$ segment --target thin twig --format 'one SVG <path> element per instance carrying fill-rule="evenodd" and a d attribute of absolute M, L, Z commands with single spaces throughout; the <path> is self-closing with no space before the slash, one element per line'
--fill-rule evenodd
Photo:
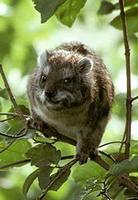
<path fill-rule="evenodd" d="M 3 70 L 3 68 L 1 64 L 0 65 L 0 72 L 5 86 L 9 95 L 11 101 L 14 107 L 15 111 L 19 114 L 20 118 L 24 121 L 25 120 L 23 115 L 20 109 L 17 104 L 14 96 L 13 95 L 9 85 L 7 79 Z"/>
<path fill-rule="evenodd" d="M 138 99 L 138 96 L 134 96 L 136 97 L 131 98 L 131 103 L 136 100 Z"/>
<path fill-rule="evenodd" d="M 131 98 L 132 100 L 131 93 L 131 77 L 130 60 L 130 51 L 128 39 L 128 34 L 126 18 L 124 10 L 124 2 L 123 0 L 119 0 L 120 10 L 120 14 L 122 25 L 123 30 L 123 34 L 125 50 L 126 69 L 127 83 L 127 90 L 126 107 L 126 121 L 124 134 L 125 136 L 125 157 L 126 159 L 129 158 L 130 141 L 131 139 L 131 125 L 132 113 L 132 109 Z"/>
<path fill-rule="evenodd" d="M 114 158 L 110 155 L 102 151 L 100 151 L 98 152 L 107 157 L 114 162 L 116 162 Z"/>
<path fill-rule="evenodd" d="M 19 114 L 10 112 L 0 112 L 0 115 L 4 115 L 15 116 L 19 116 Z"/>
<path fill-rule="evenodd" d="M 119 144 L 123 142 L 121 141 L 114 141 L 110 142 L 100 145 L 98 148 L 104 147 L 104 146 L 112 144 Z"/>
<path fill-rule="evenodd" d="M 13 140 L 5 147 L 1 150 L 0 149 L 0 153 L 2 153 L 8 149 L 10 146 L 11 148 L 11 145 L 17 140 L 15 139 Z"/>
<path fill-rule="evenodd" d="M 4 137 L 11 138 L 13 139 L 23 137 L 21 136 L 16 136 L 7 134 L 0 132 L 0 135 Z"/>
<path fill-rule="evenodd" d="M 24 159 L 26 160 L 22 160 L 15 162 L 5 165 L 0 166 L 0 169 L 4 169 L 7 168 L 12 167 L 23 164 L 27 164 L 32 160 L 30 159 Z"/>
<path fill-rule="evenodd" d="M 21 116 L 17 113 L 7 112 L 0 112 L 0 116 L 3 115 L 11 116 L 15 117 L 19 117 Z M 26 118 L 30 118 L 30 115 L 26 115 L 24 114 L 22 115 Z"/>
<path fill-rule="evenodd" d="M 0 119 L 0 123 L 14 119 L 16 116 L 11 116 L 11 117 L 1 120 Z"/>
<path fill-rule="evenodd" d="M 121 144 L 119 150 L 118 155 L 120 155 L 123 147 L 125 143 L 125 136 L 126 138 L 125 132 L 124 132 Z"/>
<path fill-rule="evenodd" d="M 4 115 L 11 116 L 19 117 L 20 115 L 18 113 L 8 112 L 0 112 L 0 115 Z M 31 116 L 27 115 L 23 114 L 23 115 L 25 118 L 29 118 Z"/>
<path fill-rule="evenodd" d="M 24 128 L 22 129 L 15 135 L 11 135 L 5 134 L 0 132 L 0 136 L 1 135 L 5 137 L 7 137 L 13 139 L 7 146 L 0 151 L 0 153 L 2 153 L 8 149 L 16 140 L 17 139 L 22 137 L 26 135 L 28 130 L 29 129 Z"/>
<path fill-rule="evenodd" d="M 0 135 L 4 137 L 15 139 L 16 137 L 16 139 L 19 138 L 20 138 L 26 135 L 28 130 L 29 129 L 24 128 L 18 132 L 17 135 L 11 135 L 0 132 Z M 23 134 L 20 133 L 24 132 L 23 133 Z"/>
<path fill-rule="evenodd" d="M 74 155 L 67 155 L 69 156 L 65 156 L 61 157 L 61 160 L 70 159 L 74 158 Z"/>

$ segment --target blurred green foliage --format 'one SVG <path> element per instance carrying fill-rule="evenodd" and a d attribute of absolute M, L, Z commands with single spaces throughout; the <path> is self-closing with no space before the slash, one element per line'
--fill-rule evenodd
<path fill-rule="evenodd" d="M 0 0 L 0 59 L 12 90 L 24 114 L 28 114 L 28 104 L 26 94 L 26 90 L 27 76 L 33 69 L 36 64 L 36 58 L 38 54 L 46 48 L 52 48 L 64 41 L 78 40 L 87 44 L 101 55 L 111 74 L 115 85 L 116 96 L 112 111 L 112 116 L 105 132 L 102 143 L 121 139 L 123 134 L 125 121 L 126 76 L 125 72 L 124 51 L 119 14 L 119 6 L 117 1 L 96 1 L 88 0 L 60 1 L 35 1 L 26 0 L 22 1 L 12 0 Z M 103 186 L 101 182 L 106 175 L 105 170 L 90 160 L 88 163 L 82 166 L 75 165 L 72 170 L 72 174 L 63 186 L 57 191 L 50 191 L 44 200 L 67 200 L 86 199 L 84 200 L 95 199 L 100 200 L 104 198 L 98 195 Z M 0 171 L 0 200 L 25 200 L 22 191 L 22 187 L 25 180 L 33 171 L 37 170 L 36 166 L 31 166 L 29 164 L 22 166 L 18 165 L 14 168 L 10 168 Z M 138 47 L 138 28 L 137 24 L 138 6 L 138 1 L 131 1 L 127 0 L 125 3 L 129 32 L 129 37 L 131 49 L 132 69 L 132 92 L 133 96 L 138 95 L 138 61 L 137 57 Z M 14 139 L 4 138 L 0 135 L 0 166 L 26 159 L 26 153 L 35 143 L 32 139 L 33 133 L 30 131 L 27 137 L 14 141 Z M 138 126 L 138 105 L 136 100 L 133 107 L 132 137 L 131 146 L 131 157 L 138 153 L 138 138 L 137 134 Z M 0 131 L 5 133 L 14 135 L 22 126 L 17 117 L 13 120 L 8 122 L 0 122 Z M 0 112 L 14 111 L 7 96 L 2 79 L 0 79 Z M 110 194 L 114 200 L 126 199 L 126 195 L 121 187 L 115 181 L 110 184 Z M 38 186 L 38 181 L 32 180 L 38 176 L 35 176 L 29 181 L 34 182 L 28 193 L 28 200 L 34 200 L 40 193 Z M 74 147 L 59 142 L 54 146 L 61 151 L 61 155 L 70 155 L 74 154 Z M 126 163 L 121 163 L 111 169 L 110 173 L 114 175 L 123 171 L 128 166 L 130 161 L 126 161 Z M 112 154 L 116 154 L 119 148 L 119 144 L 113 144 L 104 148 L 105 151 Z M 39 184 L 47 183 L 40 177 L 44 177 L 43 168 L 39 172 Z M 137 172 L 137 157 L 134 157 L 133 162 L 132 171 Z M 49 3 L 49 7 L 40 6 L 40 3 L 45 3 Z M 35 7 L 41 14 L 41 20 L 38 12 L 34 8 L 34 1 Z M 40 150 L 38 157 L 44 156 Z M 75 23 L 70 29 L 62 24 L 70 26 Z M 2 121 L 6 116 L 0 115 Z M 40 21 L 44 22 L 48 19 L 47 23 L 41 24 Z M 10 146 L 7 150 L 3 151 L 8 145 Z M 49 19 L 54 13 L 56 16 Z M 67 179 L 69 174 L 63 178 Z M 30 188 L 26 186 L 25 191 Z M 33 146 L 31 157 L 34 151 Z M 41 137 L 43 143 L 45 139 Z M 62 164 L 67 163 L 62 160 Z M 81 9 L 85 4 L 85 8 Z M 40 136 L 36 139 L 40 140 Z M 51 7 L 51 2 L 54 2 Z M 114 27 L 119 29 L 118 31 Z M 10 144 L 12 140 L 13 144 Z"/>

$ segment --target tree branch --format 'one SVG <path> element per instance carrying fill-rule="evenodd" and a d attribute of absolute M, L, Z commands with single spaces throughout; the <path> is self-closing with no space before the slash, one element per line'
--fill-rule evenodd
<path fill-rule="evenodd" d="M 128 39 L 128 34 L 126 18 L 124 10 L 124 2 L 123 0 L 119 0 L 120 10 L 120 14 L 122 25 L 123 31 L 123 35 L 125 51 L 126 68 L 127 84 L 127 90 L 126 107 L 126 121 L 124 135 L 126 137 L 122 137 L 125 139 L 125 157 L 126 159 L 129 158 L 130 141 L 131 139 L 131 125 L 132 113 L 131 90 L 131 77 L 130 60 L 130 51 Z"/>
<path fill-rule="evenodd" d="M 13 95 L 9 85 L 7 79 L 3 70 L 3 68 L 1 64 L 0 65 L 0 72 L 4 83 L 5 87 L 6 88 L 9 95 L 11 101 L 13 105 L 15 110 L 19 115 L 19 117 L 22 118 L 20 119 L 24 121 L 25 119 L 20 109 L 17 104 L 14 96 Z"/>
<path fill-rule="evenodd" d="M 138 96 L 134 96 L 136 97 L 131 98 L 131 103 L 136 100 L 138 99 Z"/>

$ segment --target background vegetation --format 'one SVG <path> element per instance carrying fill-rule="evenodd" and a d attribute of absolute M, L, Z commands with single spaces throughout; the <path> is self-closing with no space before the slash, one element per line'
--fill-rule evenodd
<path fill-rule="evenodd" d="M 113 79 L 115 87 L 116 96 L 112 111 L 112 115 L 102 140 L 102 144 L 113 141 L 121 141 L 124 132 L 126 112 L 125 109 L 126 78 L 123 37 L 119 15 L 119 5 L 117 1 L 112 1 L 106 2 L 90 0 L 84 1 L 80 0 L 71 7 L 70 1 L 68 0 L 56 10 L 56 16 L 51 17 L 46 23 L 40 24 L 40 11 L 41 13 L 41 21 L 44 22 L 55 12 L 53 5 L 53 13 L 47 5 L 49 12 L 43 8 L 45 7 L 38 4 L 39 1 L 34 1 L 36 8 L 39 12 L 35 10 L 33 2 L 29 0 L 20 1 L 18 0 L 0 0 L 0 62 L 2 65 L 10 86 L 23 113 L 28 115 L 28 103 L 26 93 L 26 85 L 28 75 L 35 66 L 37 55 L 41 53 L 43 50 L 52 48 L 63 42 L 77 40 L 87 44 L 101 55 Z M 90 161 L 86 164 L 81 166 L 75 164 L 68 179 L 58 191 L 49 191 L 45 199 L 51 200 L 98 199 L 96 200 L 105 199 L 122 200 L 128 199 L 128 196 L 137 197 L 138 195 L 131 192 L 118 184 L 117 180 L 110 181 L 107 188 L 109 197 L 105 196 L 106 192 L 102 194 L 107 173 L 104 169 L 93 161 Z M 25 199 L 22 190 L 23 183 L 28 175 L 39 167 L 36 160 L 32 163 L 33 167 L 29 164 L 3 168 L 3 166 L 26 159 L 31 157 L 29 149 L 37 143 L 46 142 L 50 142 L 41 136 L 34 136 L 34 131 L 29 131 L 29 133 L 23 137 L 17 139 L 0 136 L 0 199 L 5 200 L 9 199 L 14 200 L 21 200 Z M 137 24 L 138 16 L 138 0 L 125 1 L 125 7 L 128 25 L 129 40 L 131 49 L 132 91 L 132 96 L 138 96 L 138 61 L 137 57 L 138 47 L 138 28 Z M 122 174 L 122 172 L 131 173 L 132 179 L 138 181 L 137 177 L 138 165 L 136 154 L 138 154 L 138 137 L 137 133 L 138 127 L 138 105 L 136 100 L 133 103 L 132 133 L 130 153 L 130 158 L 134 158 L 133 162 L 129 163 L 127 162 L 120 165 L 117 169 L 123 169 L 118 172 L 112 168 L 109 172 L 114 175 Z M 4 112 L 13 112 L 14 110 L 8 96 L 2 79 L 0 79 L 0 115 L 1 119 L 0 126 L 0 132 L 15 135 L 23 126 L 19 118 L 15 118 L 11 120 L 5 121 L 10 116 L 1 114 Z M 58 141 L 54 146 L 61 151 L 62 156 L 71 155 L 75 154 L 74 147 Z M 41 192 L 38 186 L 38 182 L 36 179 L 28 193 L 28 199 L 32 200 L 39 196 Z M 115 157 L 120 147 L 119 143 L 104 146 L 101 150 Z M 42 189 L 47 180 L 42 180 L 44 174 L 42 170 L 39 179 L 39 184 Z M 102 156 L 111 166 L 113 163 L 110 158 L 106 156 Z M 72 24 L 81 7 L 83 7 L 73 25 Z M 25 186 L 24 193 L 27 193 L 29 186 Z M 66 161 L 61 161 L 60 166 L 68 162 Z M 64 180 L 57 184 L 57 188 Z M 26 157 L 26 151 L 30 157 Z M 57 158 L 53 158 L 54 163 Z M 68 178 L 68 173 L 64 178 Z M 60 4 L 64 1 L 58 1 Z M 51 149 L 50 151 L 57 151 Z"/>

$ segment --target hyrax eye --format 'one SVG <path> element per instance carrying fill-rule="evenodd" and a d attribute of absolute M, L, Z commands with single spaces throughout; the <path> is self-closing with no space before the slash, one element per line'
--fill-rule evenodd
<path fill-rule="evenodd" d="M 47 75 L 42 75 L 41 77 L 41 81 L 44 82 L 45 82 L 47 77 L 45 76 Z"/>
<path fill-rule="evenodd" d="M 71 83 L 72 81 L 72 79 L 71 78 L 68 78 L 64 79 L 64 84 L 67 85 Z"/>

